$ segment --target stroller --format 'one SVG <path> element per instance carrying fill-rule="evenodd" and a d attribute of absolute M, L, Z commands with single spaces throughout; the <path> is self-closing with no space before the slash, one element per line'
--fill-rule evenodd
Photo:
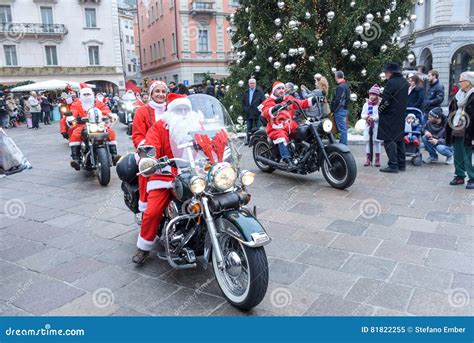
<path fill-rule="evenodd" d="M 422 158 L 421 145 L 420 147 L 422 133 L 420 128 L 420 131 L 408 131 L 410 132 L 405 131 L 405 133 L 413 134 L 417 134 L 419 135 L 418 139 L 418 143 L 412 142 L 405 142 L 405 154 L 406 158 L 411 158 L 411 163 L 415 166 L 421 166 L 423 162 L 422 163 Z M 420 127 L 424 127 L 424 117 L 423 113 L 420 109 L 412 107 L 407 107 L 405 114 L 405 118 L 407 118 L 409 114 L 414 114 L 419 123 Z"/>

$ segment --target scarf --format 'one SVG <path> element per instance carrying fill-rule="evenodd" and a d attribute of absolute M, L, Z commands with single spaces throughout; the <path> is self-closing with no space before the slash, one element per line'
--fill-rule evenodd
<path fill-rule="evenodd" d="M 378 105 L 379 101 L 378 100 L 374 101 L 368 100 L 368 116 L 373 116 L 373 110 L 374 106 Z M 375 122 L 373 121 L 368 122 L 369 128 L 374 128 L 375 124 Z"/>
<path fill-rule="evenodd" d="M 161 104 L 157 103 L 152 99 L 151 98 L 148 104 L 154 109 L 155 118 L 155 122 L 163 118 L 163 113 L 164 113 L 166 108 L 166 104 L 165 103 Z"/>
<path fill-rule="evenodd" d="M 464 109 L 470 96 L 474 93 L 474 87 L 473 87 L 467 92 L 466 92 L 461 89 L 457 92 L 455 96 L 457 103 L 458 108 L 455 115 L 453 119 L 453 124 L 455 127 L 461 124 L 460 122 L 463 115 Z"/>

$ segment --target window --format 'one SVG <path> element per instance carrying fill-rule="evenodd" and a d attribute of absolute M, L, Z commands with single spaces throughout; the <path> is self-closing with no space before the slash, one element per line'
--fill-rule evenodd
<path fill-rule="evenodd" d="M 129 37 L 130 36 L 126 35 L 126 43 L 129 44 L 130 42 L 129 41 Z"/>
<path fill-rule="evenodd" d="M 142 33 L 144 30 L 144 19 L 142 14 L 141 19 L 142 26 L 141 29 Z"/>
<path fill-rule="evenodd" d="M 162 58 L 161 49 L 161 44 L 158 40 L 157 45 L 157 47 L 158 51 L 157 50 L 158 56 L 158 58 L 162 59 L 160 58 Z"/>
<path fill-rule="evenodd" d="M 54 66 L 58 65 L 57 53 L 57 49 L 56 46 L 45 46 L 46 57 L 46 61 L 48 66 Z"/>
<path fill-rule="evenodd" d="M 470 3 L 470 10 L 469 14 L 470 12 L 469 20 L 471 23 L 474 22 L 474 1 L 471 0 Z"/>
<path fill-rule="evenodd" d="M 176 54 L 176 46 L 175 33 L 173 33 L 171 34 L 172 48 L 172 53 L 173 55 Z"/>
<path fill-rule="evenodd" d="M 128 72 L 131 72 L 132 71 L 131 66 L 131 64 L 128 64 Z"/>
<path fill-rule="evenodd" d="M 155 2 L 156 16 L 157 20 L 159 16 L 159 11 L 158 2 Z"/>
<path fill-rule="evenodd" d="M 5 59 L 7 67 L 8 66 L 17 66 L 18 64 L 17 58 L 16 47 L 15 45 L 4 45 Z"/>
<path fill-rule="evenodd" d="M 171 10 L 174 6 L 174 4 L 175 0 L 169 0 L 169 7 Z"/>
<path fill-rule="evenodd" d="M 92 65 L 98 65 L 100 64 L 99 57 L 99 47 L 97 46 L 89 46 L 88 50 L 89 54 L 89 64 Z"/>
<path fill-rule="evenodd" d="M 155 9 L 153 5 L 152 4 L 151 11 L 151 21 L 153 22 L 155 19 Z"/>
<path fill-rule="evenodd" d="M 209 51 L 208 40 L 208 30 L 206 29 L 199 29 L 198 34 L 198 52 L 207 52 Z"/>
<path fill-rule="evenodd" d="M 162 17 L 164 13 L 163 6 L 163 0 L 160 0 L 161 14 Z"/>
<path fill-rule="evenodd" d="M 162 42 L 162 51 L 163 55 L 162 55 L 165 60 L 166 58 L 166 53 L 165 44 L 165 40 L 163 37 Z"/>
<path fill-rule="evenodd" d="M 0 8 L 0 22 L 6 23 L 7 22 L 12 22 L 11 7 L 8 5 L 1 5 Z"/>
<path fill-rule="evenodd" d="M 425 7 L 424 11 L 425 21 L 425 27 L 429 27 L 431 23 L 431 2 L 430 0 L 426 0 L 424 5 Z"/>
<path fill-rule="evenodd" d="M 127 50 L 127 58 L 129 58 L 130 60 L 131 56 L 131 51 L 129 50 Z"/>
<path fill-rule="evenodd" d="M 159 59 L 159 56 L 157 54 L 157 46 L 155 42 L 153 45 L 155 60 Z"/>
<path fill-rule="evenodd" d="M 128 29 L 128 22 L 126 19 L 124 22 L 124 27 Z"/>
<path fill-rule="evenodd" d="M 143 48 L 143 63 L 146 64 L 146 48 Z"/>
<path fill-rule="evenodd" d="M 134 64 L 132 65 L 133 71 L 134 72 L 136 72 L 136 64 Z"/>
<path fill-rule="evenodd" d="M 52 7 L 40 7 L 43 29 L 44 32 L 54 32 L 53 23 L 53 16 Z"/>
<path fill-rule="evenodd" d="M 134 44 L 134 36 L 130 36 L 130 43 L 133 44 Z"/>
<path fill-rule="evenodd" d="M 86 23 L 86 27 L 89 28 L 95 28 L 97 27 L 96 14 L 96 9 L 92 8 L 86 8 L 85 11 Z"/>
<path fill-rule="evenodd" d="M 154 61 L 153 50 L 152 46 L 151 44 L 149 48 L 150 50 L 150 62 L 153 62 Z"/>
<path fill-rule="evenodd" d="M 231 0 L 230 5 L 233 6 L 239 6 L 240 4 L 239 0 Z"/>

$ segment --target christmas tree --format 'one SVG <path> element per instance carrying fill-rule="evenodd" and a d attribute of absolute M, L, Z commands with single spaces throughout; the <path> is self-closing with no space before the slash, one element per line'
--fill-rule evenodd
<path fill-rule="evenodd" d="M 401 48 L 399 32 L 417 18 L 409 12 L 414 4 L 411 0 L 292 0 L 281 1 L 273 0 L 240 0 L 241 7 L 228 18 L 231 25 L 227 31 L 232 37 L 232 49 L 237 59 L 226 82 L 230 87 L 224 102 L 234 117 L 242 114 L 241 100 L 249 78 L 254 77 L 266 93 L 274 81 L 292 82 L 299 86 L 303 84 L 312 90 L 314 83 L 314 75 L 318 73 L 326 77 L 334 91 L 334 71 L 342 70 L 350 84 L 352 105 L 351 117 L 356 117 L 371 85 L 375 83 L 381 83 L 381 73 L 384 63 L 390 60 L 401 62 L 411 59 L 409 48 L 412 38 Z"/>

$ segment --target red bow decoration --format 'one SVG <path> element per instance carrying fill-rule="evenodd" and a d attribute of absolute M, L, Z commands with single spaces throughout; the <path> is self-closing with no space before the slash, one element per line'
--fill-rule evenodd
<path fill-rule="evenodd" d="M 224 153 L 227 142 L 228 137 L 226 131 L 222 129 L 222 130 L 218 132 L 215 136 L 211 142 L 210 138 L 204 134 L 200 135 L 196 133 L 194 137 L 197 143 L 201 148 L 212 164 L 215 164 L 215 160 L 214 158 L 213 151 L 215 153 L 219 162 L 223 162 Z"/>

